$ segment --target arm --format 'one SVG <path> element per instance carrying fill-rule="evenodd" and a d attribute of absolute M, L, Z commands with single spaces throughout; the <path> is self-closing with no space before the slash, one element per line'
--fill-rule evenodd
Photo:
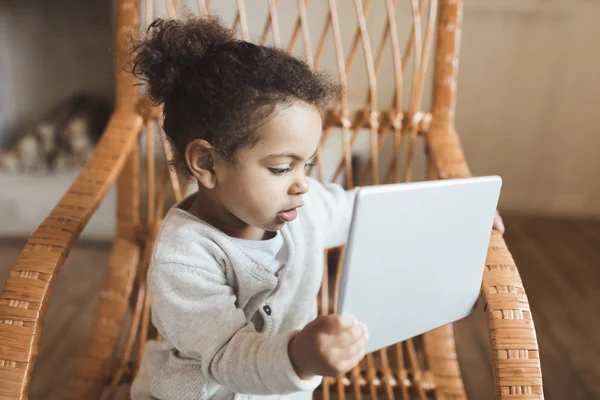
<path fill-rule="evenodd" d="M 182 356 L 198 360 L 203 375 L 236 392 L 252 394 L 281 394 L 304 390 L 314 390 L 320 382 L 320 377 L 303 381 L 296 373 L 288 355 L 288 345 L 295 332 L 284 333 L 269 337 L 256 332 L 254 327 L 246 318 L 242 309 L 236 307 L 236 297 L 217 261 L 205 252 L 200 258 L 195 254 L 197 261 L 193 266 L 178 264 L 163 264 L 154 266 L 149 275 L 149 287 L 151 294 L 154 320 L 162 336 L 175 346 Z"/>

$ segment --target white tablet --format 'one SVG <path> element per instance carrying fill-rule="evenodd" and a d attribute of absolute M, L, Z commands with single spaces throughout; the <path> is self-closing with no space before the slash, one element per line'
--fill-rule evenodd
<path fill-rule="evenodd" d="M 499 176 L 444 180 L 364 187 L 358 191 L 351 224 L 349 240 L 345 251 L 337 312 L 352 314 L 368 326 L 370 338 L 367 344 L 367 351 L 371 352 L 415 336 L 470 315 L 475 307 L 481 288 L 484 267 L 502 182 Z"/>

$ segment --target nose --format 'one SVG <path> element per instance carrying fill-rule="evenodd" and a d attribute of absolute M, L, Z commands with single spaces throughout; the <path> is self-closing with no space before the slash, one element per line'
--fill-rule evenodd
<path fill-rule="evenodd" d="M 306 176 L 302 176 L 294 181 L 294 182 L 290 187 L 290 191 L 288 192 L 292 195 L 301 195 L 305 194 L 308 190 L 309 185 Z"/>

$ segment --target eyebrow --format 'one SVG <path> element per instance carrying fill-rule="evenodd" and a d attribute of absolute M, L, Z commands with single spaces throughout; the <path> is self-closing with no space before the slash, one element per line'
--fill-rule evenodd
<path fill-rule="evenodd" d="M 283 153 L 273 154 L 266 157 L 267 159 L 280 158 L 291 158 L 300 162 L 303 158 L 298 155 L 294 153 L 289 152 L 285 152 Z M 315 152 L 308 158 L 311 159 L 316 156 L 317 151 L 316 149 Z"/>

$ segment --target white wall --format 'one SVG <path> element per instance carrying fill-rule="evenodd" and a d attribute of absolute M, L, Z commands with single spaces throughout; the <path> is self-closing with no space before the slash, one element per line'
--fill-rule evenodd
<path fill-rule="evenodd" d="M 54 174 L 50 176 L 43 173 L 21 174 L 9 174 L 0 172 L 0 187 L 4 189 L 0 194 L 0 241 L 5 237 L 26 237 L 30 236 L 64 195 L 77 176 L 78 171 L 69 171 Z M 116 191 L 114 187 L 107 195 L 104 201 L 91 218 L 82 234 L 82 238 L 89 239 L 113 240 L 116 227 Z"/>
<path fill-rule="evenodd" d="M 505 182 L 501 205 L 505 209 L 536 212 L 568 214 L 600 214 L 600 160 L 594 156 L 600 148 L 600 26 L 596 21 L 600 16 L 600 2 L 587 0 L 505 1 L 472 0 L 467 2 L 464 15 L 464 27 L 458 90 L 457 126 L 472 169 L 477 174 L 501 174 Z"/>

